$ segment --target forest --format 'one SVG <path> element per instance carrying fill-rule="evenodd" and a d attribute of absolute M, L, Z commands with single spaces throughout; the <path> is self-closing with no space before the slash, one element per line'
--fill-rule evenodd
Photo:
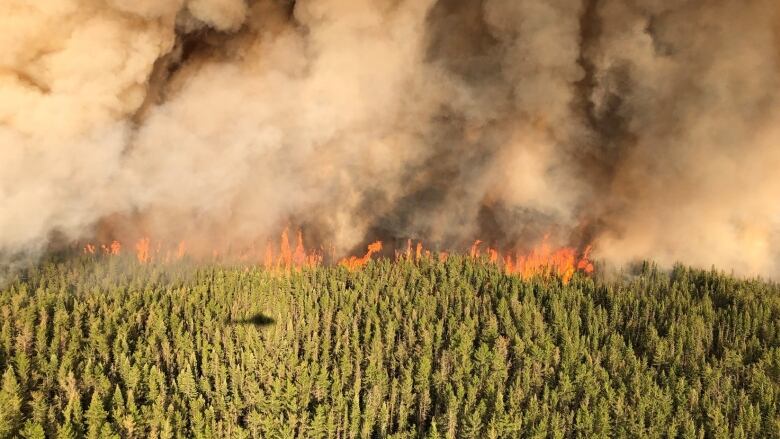
<path fill-rule="evenodd" d="M 527 278 L 508 274 L 485 257 L 460 256 L 373 260 L 358 268 L 319 266 L 279 271 L 246 265 L 198 264 L 185 260 L 167 264 L 143 264 L 132 258 L 86 254 L 78 257 L 51 258 L 19 273 L 0 288 L 0 438 L 566 438 L 573 437 L 780 438 L 780 288 L 776 283 L 679 266 L 667 271 L 648 262 L 611 276 L 578 272 L 566 281 L 555 275 Z"/>

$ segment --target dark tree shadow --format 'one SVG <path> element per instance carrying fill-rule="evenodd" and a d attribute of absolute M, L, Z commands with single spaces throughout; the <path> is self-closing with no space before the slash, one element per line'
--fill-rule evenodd
<path fill-rule="evenodd" d="M 252 325 L 260 327 L 263 327 L 271 325 L 275 323 L 274 319 L 262 313 L 257 313 L 253 315 L 243 319 L 232 320 L 231 323 L 236 324 Z"/>

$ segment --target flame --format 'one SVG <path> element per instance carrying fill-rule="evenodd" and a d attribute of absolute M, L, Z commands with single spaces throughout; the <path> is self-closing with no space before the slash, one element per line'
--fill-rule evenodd
<path fill-rule="evenodd" d="M 135 244 L 137 260 L 142 264 L 150 262 L 151 258 L 149 252 L 149 246 L 150 242 L 149 238 L 142 238 Z"/>
<path fill-rule="evenodd" d="M 264 260 L 264 265 L 266 269 L 270 269 L 273 267 L 274 263 L 274 256 L 272 244 L 268 243 L 266 248 Z"/>
<path fill-rule="evenodd" d="M 290 267 L 292 263 L 292 256 L 290 250 L 289 240 L 288 233 L 288 229 L 285 229 L 282 233 L 281 238 L 280 249 L 281 255 L 280 255 L 282 267 Z"/>
<path fill-rule="evenodd" d="M 275 255 L 273 247 L 270 243 L 266 246 L 263 265 L 269 270 L 289 270 L 294 268 L 298 269 L 304 267 L 312 267 L 320 265 L 322 258 L 321 254 L 315 251 L 306 251 L 303 238 L 302 232 L 298 231 L 296 238 L 296 245 L 294 251 L 291 249 L 289 239 L 289 230 L 285 229 L 282 233 L 279 247 L 280 253 L 278 257 Z"/>
<path fill-rule="evenodd" d="M 549 244 L 548 235 L 529 252 L 502 252 L 494 248 L 481 249 L 483 241 L 477 239 L 470 247 L 468 257 L 475 260 L 484 259 L 491 264 L 499 265 L 505 273 L 527 279 L 537 276 L 559 277 L 564 284 L 568 284 L 577 272 L 588 274 L 593 273 L 595 267 L 589 257 L 593 247 L 587 246 L 580 255 L 574 248 L 568 247 L 554 248 Z M 229 260 L 231 254 L 244 264 L 256 263 L 261 264 L 269 271 L 285 271 L 321 265 L 323 261 L 322 252 L 307 250 L 305 246 L 302 231 L 297 230 L 294 249 L 291 245 L 289 229 L 285 229 L 281 234 L 278 246 L 278 255 L 273 244 L 269 242 L 263 254 L 259 254 L 254 244 L 241 251 L 222 251 L 214 247 L 211 253 L 212 260 Z M 167 262 L 183 259 L 187 254 L 187 246 L 185 241 L 181 241 L 175 246 L 168 247 L 164 253 L 164 258 L 159 257 L 163 252 L 163 242 L 155 242 L 154 252 L 150 237 L 143 237 L 135 242 L 136 258 L 139 264 L 147 264 L 157 261 Z M 362 268 L 383 248 L 382 240 L 368 244 L 366 253 L 361 256 L 352 256 L 339 260 L 338 264 L 352 271 Z M 432 258 L 432 252 L 424 247 L 420 240 L 414 246 L 412 240 L 408 240 L 404 251 L 395 253 L 396 260 L 404 259 L 415 262 Z M 116 256 L 121 254 L 122 243 L 114 239 L 109 245 L 99 245 L 105 255 Z M 95 244 L 87 243 L 83 248 L 83 254 L 95 255 L 97 249 Z M 437 254 L 440 261 L 446 261 L 450 255 L 447 251 L 442 251 Z"/>
<path fill-rule="evenodd" d="M 360 257 L 351 256 L 350 258 L 346 258 L 341 260 L 339 264 L 345 267 L 350 270 L 355 270 L 367 264 L 373 254 L 381 251 L 383 245 L 382 241 L 377 241 L 368 245 L 367 252 L 364 256 Z"/>
<path fill-rule="evenodd" d="M 472 245 L 470 251 L 470 257 L 473 258 L 478 258 L 480 253 L 479 248 L 479 247 L 482 242 L 481 240 L 476 240 Z"/>
<path fill-rule="evenodd" d="M 504 261 L 504 267 L 507 273 L 514 273 L 515 269 L 515 265 L 513 262 L 511 255 L 506 255 L 504 258 L 503 263 Z"/>
<path fill-rule="evenodd" d="M 594 273 L 594 266 L 590 259 L 590 254 L 592 250 L 592 246 L 588 245 L 583 252 L 583 254 L 577 264 L 577 269 L 582 271 L 588 274 Z"/>
<path fill-rule="evenodd" d="M 432 252 L 424 247 L 422 241 L 418 241 L 413 248 L 411 239 L 407 239 L 406 247 L 404 251 L 395 250 L 395 256 L 396 260 L 404 259 L 414 261 L 419 261 L 425 259 L 430 259 L 432 256 Z M 445 252 L 440 252 L 438 257 L 442 260 L 446 259 L 447 253 Z"/>
<path fill-rule="evenodd" d="M 180 242 L 177 248 L 176 255 L 176 259 L 179 260 L 183 258 L 185 256 L 186 252 L 186 245 L 185 241 L 180 241 Z"/>
<path fill-rule="evenodd" d="M 568 284 L 576 272 L 581 271 L 589 275 L 595 269 L 590 259 L 591 245 L 586 248 L 578 259 L 575 248 L 565 247 L 553 250 L 547 241 L 549 237 L 545 236 L 542 243 L 532 249 L 529 254 L 516 253 L 514 259 L 510 253 L 503 255 L 496 249 L 488 248 L 487 252 L 489 263 L 500 264 L 506 273 L 519 276 L 525 280 L 537 276 L 558 276 L 564 284 Z M 471 247 L 470 255 L 471 259 L 478 259 L 480 255 L 479 245 L 483 242 L 477 239 Z"/>
<path fill-rule="evenodd" d="M 496 263 L 498 260 L 498 254 L 497 250 L 490 248 L 492 249 L 488 249 L 489 261 L 492 263 Z"/>
<path fill-rule="evenodd" d="M 210 256 L 212 260 L 223 260 L 229 262 L 234 259 L 248 263 L 263 261 L 268 270 L 287 269 L 319 265 L 322 259 L 321 255 L 314 251 L 307 251 L 304 244 L 302 232 L 298 232 L 294 251 L 290 248 L 289 231 L 283 231 L 279 246 L 279 255 L 277 256 L 273 247 L 270 243 L 266 249 L 264 256 L 257 253 L 254 243 L 245 249 L 238 251 L 232 251 L 216 247 L 210 250 Z M 168 262 L 181 260 L 189 253 L 186 241 L 180 241 L 176 246 L 167 246 L 162 242 L 158 241 L 153 243 L 149 237 L 143 237 L 134 242 L 135 257 L 139 264 L 148 264 L 154 262 Z M 117 256 L 121 254 L 122 244 L 115 240 L 108 245 L 101 243 L 100 247 L 106 256 Z M 83 248 L 84 254 L 96 254 L 96 244 L 86 243 Z"/>
<path fill-rule="evenodd" d="M 295 251 L 292 257 L 292 261 L 296 266 L 300 266 L 304 264 L 306 259 L 306 254 L 303 243 L 302 232 L 299 230 L 297 234 L 297 239 Z"/>

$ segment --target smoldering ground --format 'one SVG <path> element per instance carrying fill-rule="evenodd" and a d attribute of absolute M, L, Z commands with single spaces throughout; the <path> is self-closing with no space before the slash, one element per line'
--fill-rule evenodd
<path fill-rule="evenodd" d="M 304 225 L 307 233 L 347 254 L 372 238 L 417 237 L 438 248 L 458 247 L 479 236 L 502 246 L 521 246 L 549 233 L 560 245 L 594 244 L 596 256 L 619 264 L 638 258 L 721 267 L 742 273 L 776 275 L 780 225 L 780 127 L 778 120 L 780 5 L 774 0 L 488 0 L 478 1 L 434 0 L 181 0 L 121 2 L 113 0 L 8 0 L 0 4 L 0 216 L 0 248 L 4 254 L 36 254 L 56 239 L 69 242 L 100 234 L 146 234 L 161 239 L 228 243 L 267 239 L 289 224 Z"/>

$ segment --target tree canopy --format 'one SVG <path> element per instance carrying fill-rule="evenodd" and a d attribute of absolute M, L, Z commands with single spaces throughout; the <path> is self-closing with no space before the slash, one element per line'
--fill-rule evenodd
<path fill-rule="evenodd" d="M 314 267 L 282 274 L 250 267 L 139 264 L 129 259 L 86 257 L 40 264 L 0 289 L 0 437 L 170 438 L 175 437 L 228 438 L 481 438 L 646 437 L 717 438 L 780 437 L 780 288 L 772 282 L 738 279 L 719 272 L 676 267 L 668 273 L 648 264 L 636 273 L 607 280 L 577 274 L 567 283 L 558 278 L 521 279 L 507 274 L 488 261 L 459 257 L 371 261 L 358 271 L 338 267 Z"/>

